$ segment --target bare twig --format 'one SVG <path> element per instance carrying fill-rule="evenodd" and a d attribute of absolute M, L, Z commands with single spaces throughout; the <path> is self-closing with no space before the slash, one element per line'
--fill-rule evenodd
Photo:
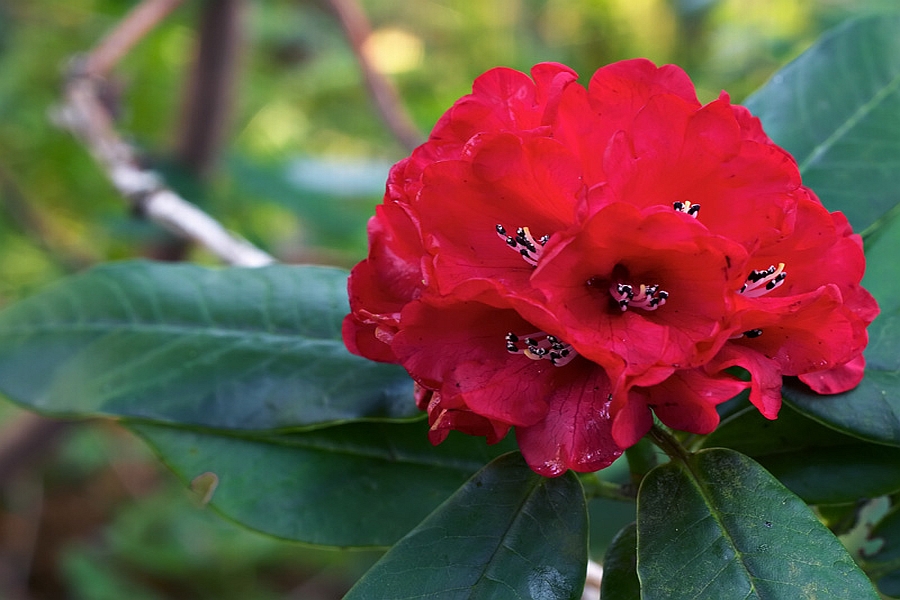
<path fill-rule="evenodd" d="M 214 166 L 220 150 L 226 129 L 239 67 L 243 36 L 243 26 L 247 5 L 246 0 L 205 0 L 200 16 L 199 45 L 195 62 L 190 74 L 178 152 L 180 162 L 193 173 L 201 177 L 207 174 Z"/>
<path fill-rule="evenodd" d="M 405 108 L 392 82 L 374 67 L 364 51 L 364 43 L 371 34 L 371 25 L 357 0 L 328 0 L 329 3 L 339 20 L 363 74 L 367 87 L 384 122 L 398 141 L 410 151 L 421 144 L 424 140 Z"/>
<path fill-rule="evenodd" d="M 137 6 L 120 22 L 116 28 L 102 40 L 88 56 L 83 66 L 85 73 L 98 77 L 106 76 L 110 71 L 129 50 L 170 13 L 185 1 L 183 0 L 146 0 Z"/>
<path fill-rule="evenodd" d="M 173 0 L 145 0 L 86 59 L 74 61 L 65 84 L 65 103 L 56 113 L 57 123 L 68 129 L 82 141 L 105 171 L 114 186 L 130 203 L 134 210 L 180 237 L 195 242 L 204 247 L 226 263 L 243 266 L 260 266 L 274 262 L 273 258 L 247 241 L 233 236 L 211 217 L 167 188 L 156 174 L 141 167 L 136 152 L 115 130 L 111 116 L 101 101 L 102 79 L 96 75 L 111 67 L 137 40 L 137 36 L 150 30 L 165 13 L 162 8 L 172 9 Z M 155 12 L 146 7 L 157 7 Z"/>
<path fill-rule="evenodd" d="M 586 581 L 581 600 L 596 600 L 601 599 L 600 590 L 603 572 L 603 568 L 599 563 L 589 560 L 588 563 Z"/>

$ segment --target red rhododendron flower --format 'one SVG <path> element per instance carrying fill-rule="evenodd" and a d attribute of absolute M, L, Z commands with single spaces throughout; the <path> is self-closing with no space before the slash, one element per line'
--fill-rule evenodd
<path fill-rule="evenodd" d="M 750 388 L 750 399 L 768 419 L 778 415 L 782 376 L 797 376 L 819 393 L 838 393 L 853 388 L 863 376 L 866 329 L 879 310 L 860 282 L 865 266 L 861 242 L 840 213 L 829 213 L 801 182 L 796 162 L 765 135 L 757 119 L 724 95 L 702 106 L 687 75 L 678 68 L 633 59 L 601 68 L 584 88 L 570 69 L 556 64 L 538 64 L 529 76 L 503 67 L 487 72 L 438 122 L 428 141 L 391 170 L 384 199 L 369 224 L 370 256 L 353 269 L 349 282 L 351 311 L 344 323 L 344 338 L 349 350 L 375 360 L 402 364 L 416 382 L 416 404 L 428 413 L 433 444 L 457 430 L 496 442 L 514 427 L 521 450 L 534 471 L 549 476 L 604 468 L 651 429 L 654 414 L 669 427 L 700 434 L 710 433 L 718 424 L 717 405 Z M 734 366 L 748 372 L 749 382 L 732 374 Z"/>

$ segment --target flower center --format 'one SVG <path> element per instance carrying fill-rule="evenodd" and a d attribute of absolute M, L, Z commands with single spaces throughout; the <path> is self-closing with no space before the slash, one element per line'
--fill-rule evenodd
<path fill-rule="evenodd" d="M 784 270 L 785 263 L 779 263 L 778 266 L 772 265 L 768 269 L 760 270 L 754 270 L 749 274 L 745 283 L 738 292 L 748 298 L 754 298 L 762 296 L 770 292 L 783 284 L 787 274 Z"/>
<path fill-rule="evenodd" d="M 511 248 L 517 251 L 528 264 L 532 266 L 537 265 L 543 250 L 543 247 L 549 239 L 549 235 L 545 235 L 537 239 L 534 238 L 528 227 L 519 227 L 516 229 L 515 236 L 509 235 L 506 230 L 501 224 L 497 224 L 495 228 L 496 232 L 505 242 Z"/>
<path fill-rule="evenodd" d="M 700 204 L 693 203 L 689 201 L 682 202 L 673 202 L 673 209 L 677 211 L 685 213 L 695 218 L 698 216 L 701 206 Z"/>
<path fill-rule="evenodd" d="M 668 292 L 660 289 L 658 284 L 647 285 L 642 283 L 636 288 L 630 284 L 622 283 L 612 283 L 609 289 L 610 294 L 619 307 L 621 311 L 625 312 L 629 308 L 640 308 L 647 311 L 653 311 L 665 304 L 669 296 Z"/>
<path fill-rule="evenodd" d="M 555 366 L 559 367 L 564 366 L 573 360 L 579 354 L 572 347 L 553 336 L 541 331 L 522 336 L 517 335 L 511 332 L 506 334 L 505 338 L 507 351 L 513 354 L 523 354 L 531 360 L 548 360 Z"/>
<path fill-rule="evenodd" d="M 746 337 L 746 338 L 751 339 L 759 337 L 763 334 L 763 330 L 758 328 L 748 330 L 736 335 L 731 336 L 729 339 L 738 339 Z"/>

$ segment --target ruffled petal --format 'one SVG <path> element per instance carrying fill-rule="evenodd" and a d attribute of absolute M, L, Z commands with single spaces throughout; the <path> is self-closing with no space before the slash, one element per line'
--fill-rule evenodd
<path fill-rule="evenodd" d="M 715 374 L 735 366 L 745 369 L 750 375 L 750 401 L 767 419 L 775 419 L 780 409 L 782 402 L 781 390 L 782 386 L 782 375 L 781 368 L 778 362 L 753 349 L 733 344 L 727 344 L 705 368 L 707 372 Z"/>
<path fill-rule="evenodd" d="M 403 328 L 393 337 L 391 346 L 399 360 L 415 380 L 439 393 L 445 402 L 453 402 L 455 406 L 463 406 L 489 419 L 512 425 L 532 425 L 543 417 L 547 410 L 547 398 L 551 392 L 557 369 L 548 361 L 534 361 L 521 354 L 510 354 L 506 348 L 506 333 L 515 331 L 523 335 L 534 333 L 533 327 L 512 310 L 501 310 L 476 302 L 461 302 L 442 307 L 423 301 L 409 303 L 402 313 Z"/>
<path fill-rule="evenodd" d="M 433 265 L 438 292 L 446 295 L 465 283 L 472 294 L 481 291 L 485 286 L 480 280 L 514 291 L 525 288 L 543 244 L 537 240 L 570 227 L 574 219 L 575 206 L 583 186 L 576 162 L 566 148 L 554 140 L 543 138 L 522 138 L 508 134 L 492 134 L 478 137 L 466 151 L 467 160 L 449 161 L 435 164 L 425 171 L 423 188 L 415 207 L 422 215 L 421 227 L 426 233 L 427 250 L 434 256 Z M 534 261 L 521 256 L 522 246 L 510 247 L 504 237 L 514 238 L 519 227 L 528 228 L 534 239 Z M 506 236 L 498 234 L 498 225 L 506 231 Z"/>
<path fill-rule="evenodd" d="M 855 358 L 843 364 L 831 369 L 801 374 L 798 378 L 806 384 L 815 392 L 821 394 L 839 394 L 855 388 L 862 380 L 865 374 L 865 358 L 861 354 Z"/>
<path fill-rule="evenodd" d="M 745 258 L 744 249 L 719 236 L 713 236 L 691 217 L 669 209 L 655 210 L 646 215 L 629 204 L 614 203 L 593 215 L 578 232 L 548 242 L 542 261 L 531 279 L 531 284 L 543 294 L 563 329 L 561 335 L 583 355 L 604 365 L 610 349 L 625 361 L 628 374 L 637 374 L 661 363 L 681 368 L 697 366 L 710 358 L 727 339 L 721 327 L 728 315 L 730 297 L 742 278 L 738 269 Z M 641 284 L 656 285 L 668 294 L 666 302 L 652 311 L 633 307 L 623 311 L 612 296 L 611 288 L 619 283 L 627 284 L 636 290 Z"/>
<path fill-rule="evenodd" d="M 549 477 L 559 476 L 569 469 L 581 472 L 591 472 L 607 467 L 624 451 L 613 439 L 608 411 L 609 403 L 609 380 L 604 371 L 584 360 L 580 365 L 573 363 L 565 368 L 572 368 L 564 381 L 554 388 L 549 398 L 549 408 L 545 418 L 533 426 L 516 428 L 516 437 L 524 457 L 533 470 L 542 475 Z"/>

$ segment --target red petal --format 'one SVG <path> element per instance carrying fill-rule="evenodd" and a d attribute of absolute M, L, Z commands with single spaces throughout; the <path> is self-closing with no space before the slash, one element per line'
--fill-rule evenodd
<path fill-rule="evenodd" d="M 782 401 L 781 393 L 782 381 L 782 375 L 780 365 L 775 361 L 752 349 L 734 344 L 726 344 L 713 361 L 708 364 L 706 370 L 712 374 L 734 366 L 738 366 L 747 370 L 751 374 L 750 389 L 750 401 L 767 419 L 775 419 L 780 409 Z"/>
<path fill-rule="evenodd" d="M 650 409 L 644 401 L 630 394 L 629 400 L 615 415 L 612 421 L 612 436 L 616 443 L 624 448 L 630 447 L 637 443 L 651 428 L 653 424 L 653 417 Z"/>
<path fill-rule="evenodd" d="M 342 335 L 345 346 L 352 353 L 379 362 L 395 363 L 399 362 L 388 344 L 382 342 L 376 332 L 380 325 L 372 323 L 363 323 L 352 314 L 346 316 L 342 323 Z"/>
<path fill-rule="evenodd" d="M 653 387 L 636 390 L 641 392 L 646 402 L 663 423 L 674 429 L 704 435 L 712 432 L 719 423 L 719 417 L 716 406 L 732 398 L 751 385 L 748 383 L 727 375 L 711 376 L 701 369 L 679 370 L 663 382 Z"/>
<path fill-rule="evenodd" d="M 429 433 L 429 441 L 436 446 L 445 440 L 451 430 L 457 430 L 465 434 L 485 437 L 488 444 L 493 444 L 499 441 L 508 433 L 509 425 L 490 420 L 473 412 L 462 404 L 445 401 L 439 393 L 434 393 L 427 407 L 430 428 Z"/>
<path fill-rule="evenodd" d="M 557 369 L 546 360 L 533 361 L 522 355 L 507 353 L 505 338 L 507 331 L 526 335 L 534 332 L 533 327 L 511 310 L 498 310 L 483 304 L 471 302 L 459 303 L 446 307 L 438 307 L 418 300 L 408 305 L 402 313 L 403 328 L 394 336 L 392 347 L 400 362 L 416 380 L 429 388 L 438 390 L 445 402 L 453 402 L 487 418 L 511 425 L 531 425 L 543 417 L 547 410 L 547 400 Z"/>
<path fill-rule="evenodd" d="M 742 139 L 756 142 L 764 144 L 774 145 L 771 140 L 763 130 L 760 120 L 751 114 L 750 111 L 743 106 L 737 105 L 733 105 L 731 108 L 740 125 L 742 132 Z"/>
<path fill-rule="evenodd" d="M 447 294 L 463 283 L 476 292 L 487 286 L 499 285 L 507 289 L 525 288 L 533 268 L 495 232 L 498 223 L 513 233 L 517 227 L 529 227 L 536 237 L 552 234 L 570 226 L 574 219 L 574 209 L 582 184 L 575 159 L 563 146 L 554 140 L 543 138 L 522 139 L 508 134 L 481 136 L 471 145 L 471 164 L 461 161 L 437 163 L 426 170 L 423 188 L 416 206 L 422 216 L 422 229 L 428 233 L 427 246 L 435 256 L 434 273 L 440 293 Z M 484 284 L 476 285 L 476 280 L 485 280 Z"/>
<path fill-rule="evenodd" d="M 542 292 L 553 309 L 563 330 L 559 334 L 583 355 L 610 368 L 605 359 L 612 351 L 627 362 L 627 374 L 637 374 L 658 363 L 683 367 L 696 366 L 708 360 L 727 338 L 721 328 L 729 308 L 727 299 L 744 279 L 736 268 L 744 259 L 743 249 L 718 236 L 711 236 L 702 225 L 686 215 L 667 209 L 643 215 L 633 206 L 615 202 L 592 216 L 576 234 L 549 242 L 542 259 L 530 282 Z M 619 269 L 627 273 L 631 285 L 656 284 L 670 293 L 668 303 L 652 313 L 633 308 L 623 312 L 611 302 L 609 288 Z"/>
<path fill-rule="evenodd" d="M 607 467 L 622 454 L 622 449 L 613 441 L 608 411 L 609 381 L 602 369 L 585 361 L 572 363 L 560 369 L 570 369 L 565 382 L 556 386 L 549 398 L 550 406 L 545 418 L 533 426 L 516 428 L 516 436 L 521 450 L 530 467 L 539 474 L 549 477 L 559 476 L 571 469 L 581 472 L 591 472 Z"/>
<path fill-rule="evenodd" d="M 844 363 L 860 352 L 865 342 L 865 330 L 857 327 L 854 315 L 843 306 L 840 292 L 836 285 L 828 285 L 810 293 L 780 298 L 761 297 L 751 301 L 754 308 L 741 314 L 738 331 L 761 329 L 762 335 L 752 338 L 745 337 L 732 341 L 729 345 L 748 347 L 778 362 L 784 375 L 797 375 L 834 367 Z M 864 339 L 859 339 L 859 331 Z"/>
<path fill-rule="evenodd" d="M 820 394 L 836 394 L 848 391 L 856 387 L 864 377 L 865 371 L 865 358 L 862 354 L 844 364 L 828 370 L 812 372 L 800 375 L 799 378 L 814 391 Z"/>
<path fill-rule="evenodd" d="M 690 201 L 701 205 L 700 221 L 712 232 L 739 242 L 749 250 L 755 250 L 759 244 L 775 241 L 793 226 L 793 208 L 797 201 L 793 194 L 800 184 L 799 172 L 792 158 L 784 151 L 771 145 L 742 140 L 740 129 L 725 97 L 700 109 L 672 95 L 654 97 L 636 117 L 633 128 L 617 133 L 604 153 L 604 168 L 608 176 L 608 184 L 601 197 L 590 197 L 597 209 L 612 201 L 623 201 L 642 207 L 657 205 L 671 207 L 674 202 Z"/>
<path fill-rule="evenodd" d="M 635 59 L 613 63 L 599 69 L 591 78 L 588 88 L 593 108 L 607 119 L 620 125 L 627 124 L 648 101 L 653 96 L 663 94 L 673 94 L 687 102 L 700 106 L 694 87 L 686 73 L 677 66 L 668 65 L 658 68 L 647 59 Z"/>

